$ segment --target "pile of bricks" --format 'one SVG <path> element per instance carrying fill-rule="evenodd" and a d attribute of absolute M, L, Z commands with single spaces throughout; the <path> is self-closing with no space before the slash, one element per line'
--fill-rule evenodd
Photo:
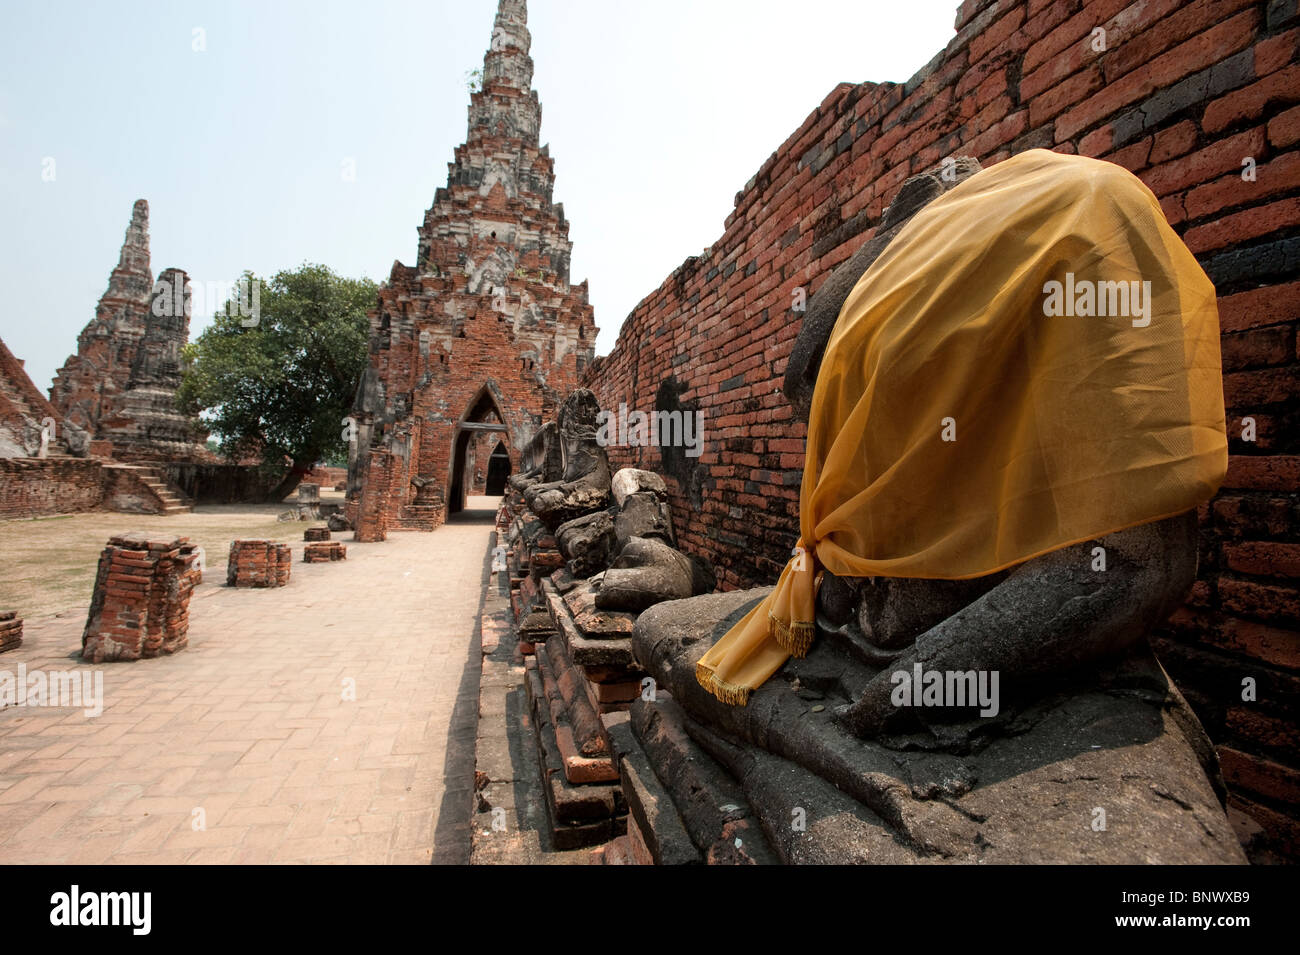
<path fill-rule="evenodd" d="M 227 572 L 227 585 L 235 587 L 253 587 L 264 588 L 285 586 L 289 582 L 291 562 L 291 548 L 286 544 L 265 540 L 236 540 L 231 542 Z"/>
<path fill-rule="evenodd" d="M 328 527 L 324 526 L 307 528 L 304 532 L 303 540 L 309 542 L 329 541 L 331 538 L 331 533 Z"/>
<path fill-rule="evenodd" d="M 331 541 L 305 543 L 303 561 L 309 563 L 340 561 L 346 559 L 346 546 L 339 542 Z"/>
<path fill-rule="evenodd" d="M 101 554 L 93 596 L 82 641 L 82 658 L 95 663 L 111 660 L 132 660 L 174 653 L 188 645 L 188 606 L 191 593 L 203 576 L 197 563 L 197 546 L 184 537 L 153 538 L 146 534 L 138 533 L 112 537 Z"/>
<path fill-rule="evenodd" d="M 22 639 L 22 619 L 17 617 L 16 611 L 5 611 L 0 613 L 0 653 L 14 649 L 21 645 Z"/>

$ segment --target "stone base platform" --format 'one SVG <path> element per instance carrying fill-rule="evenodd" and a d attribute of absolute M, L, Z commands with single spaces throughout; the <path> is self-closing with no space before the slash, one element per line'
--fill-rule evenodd
<path fill-rule="evenodd" d="M 346 559 L 347 550 L 344 544 L 334 541 L 307 542 L 304 546 L 303 561 L 307 563 L 319 563 L 341 561 Z"/>

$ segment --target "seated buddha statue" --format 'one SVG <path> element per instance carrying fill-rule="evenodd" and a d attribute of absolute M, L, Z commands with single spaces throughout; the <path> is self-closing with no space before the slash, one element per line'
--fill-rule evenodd
<path fill-rule="evenodd" d="M 906 182 L 871 240 L 827 279 L 812 298 L 787 368 L 783 391 L 808 426 L 797 544 L 776 586 L 665 602 L 640 615 L 632 641 L 637 658 L 683 714 L 687 732 L 739 782 L 779 857 L 794 862 L 1245 862 L 1224 811 L 1225 794 L 1213 748 L 1198 721 L 1151 651 L 1146 637 L 1181 603 L 1196 576 L 1196 507 L 1214 495 L 1227 461 L 1215 291 L 1140 180 L 1114 164 L 1033 149 L 982 171 L 974 160 L 949 161 Z"/>

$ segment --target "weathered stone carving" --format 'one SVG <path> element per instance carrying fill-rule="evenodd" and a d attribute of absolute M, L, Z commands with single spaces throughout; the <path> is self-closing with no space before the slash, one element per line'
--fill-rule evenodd
<path fill-rule="evenodd" d="M 682 599 L 693 595 L 694 576 L 690 561 L 682 554 L 662 541 L 654 538 L 632 537 L 620 548 L 618 556 L 604 576 L 596 596 L 596 606 L 602 609 L 622 609 L 636 612 L 663 601 Z"/>
<path fill-rule="evenodd" d="M 525 448 L 523 454 L 523 470 L 519 473 L 511 476 L 508 480 L 510 486 L 521 492 L 538 483 L 550 483 L 559 481 L 563 474 L 563 448 L 556 436 L 556 423 L 549 420 L 536 432 Z"/>

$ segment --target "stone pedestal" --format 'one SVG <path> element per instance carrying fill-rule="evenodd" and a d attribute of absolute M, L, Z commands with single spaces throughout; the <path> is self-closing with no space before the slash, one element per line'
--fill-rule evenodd
<path fill-rule="evenodd" d="M 82 641 L 82 658 L 95 663 L 111 660 L 132 660 L 177 652 L 188 644 L 188 603 L 192 590 L 201 580 L 201 571 L 196 565 L 197 547 L 184 537 L 153 538 L 142 533 L 112 537 L 101 555 L 92 601 Z"/>
<path fill-rule="evenodd" d="M 237 540 L 231 542 L 227 572 L 227 586 L 264 588 L 285 586 L 289 582 L 291 562 L 291 548 L 286 544 L 265 540 Z"/>
<path fill-rule="evenodd" d="M 342 543 L 334 541 L 311 542 L 304 545 L 303 562 L 311 563 L 340 561 L 346 559 L 346 547 Z"/>
<path fill-rule="evenodd" d="M 310 542 L 330 541 L 331 537 L 330 527 L 313 527 L 309 528 L 304 531 L 303 540 Z"/>

